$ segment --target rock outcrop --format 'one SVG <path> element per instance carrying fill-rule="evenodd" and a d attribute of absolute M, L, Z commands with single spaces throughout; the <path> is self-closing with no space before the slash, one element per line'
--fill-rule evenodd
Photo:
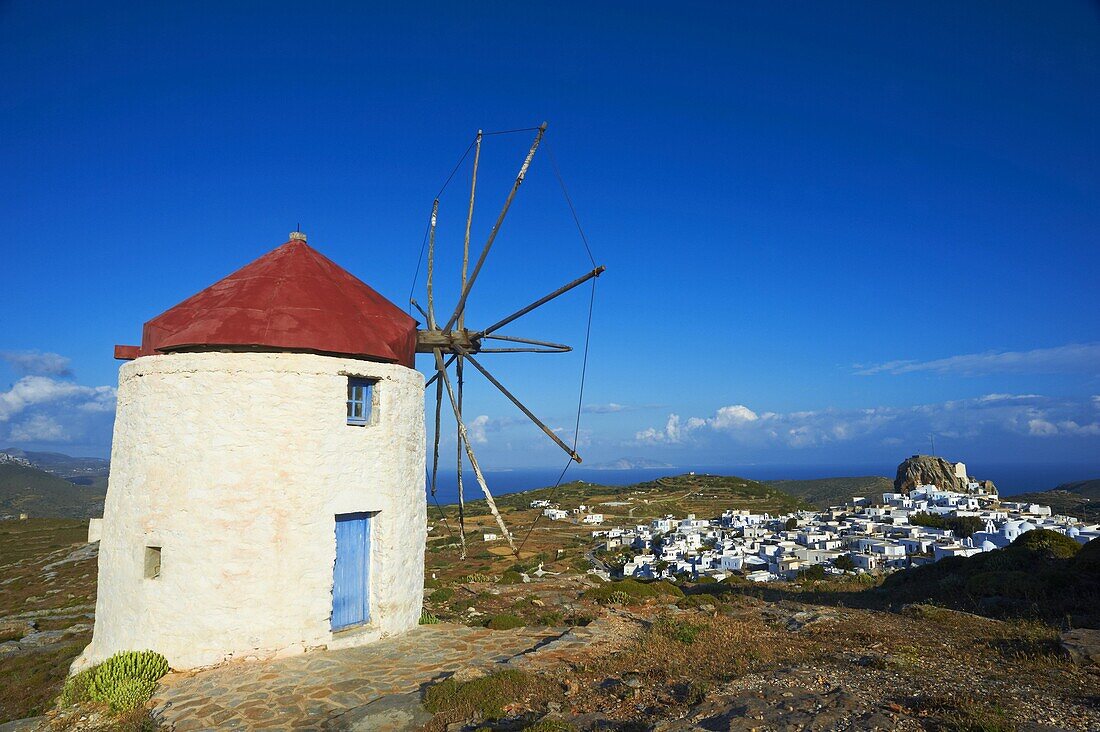
<path fill-rule="evenodd" d="M 917 485 L 934 485 L 940 489 L 968 493 L 968 484 L 973 478 L 956 474 L 956 464 L 940 457 L 924 455 L 914 455 L 899 465 L 894 483 L 894 491 L 906 494 Z M 981 481 L 984 490 L 989 491 L 996 490 L 991 481 Z"/>

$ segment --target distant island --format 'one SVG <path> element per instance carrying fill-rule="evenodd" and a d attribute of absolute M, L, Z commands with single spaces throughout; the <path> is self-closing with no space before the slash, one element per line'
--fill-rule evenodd
<path fill-rule="evenodd" d="M 583 467 L 593 470 L 626 470 L 649 469 L 669 469 L 676 466 L 642 457 L 624 457 L 610 462 L 592 464 Z"/>

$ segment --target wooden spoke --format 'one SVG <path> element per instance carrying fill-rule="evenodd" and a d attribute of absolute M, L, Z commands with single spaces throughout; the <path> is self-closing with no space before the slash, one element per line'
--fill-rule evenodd
<path fill-rule="evenodd" d="M 463 444 L 461 430 L 458 429 L 456 421 L 456 470 L 457 488 L 460 516 L 464 521 L 464 502 L 463 467 Z M 459 413 L 461 414 L 462 410 L 464 381 L 462 357 L 459 357 L 456 362 L 457 397 Z M 463 532 L 461 540 L 461 556 L 465 559 L 466 549 L 465 536 Z"/>
<path fill-rule="evenodd" d="M 456 397 L 449 378 L 443 367 L 444 363 L 441 350 L 436 349 L 435 358 L 437 369 L 451 402 L 455 415 L 461 440 L 478 482 L 486 498 L 487 503 L 490 510 L 514 554 L 518 554 L 513 538 L 505 525 L 486 482 L 482 471 L 471 446 L 467 430 L 461 416 Z"/>
<path fill-rule="evenodd" d="M 435 235 L 439 203 L 438 197 L 433 203 L 432 213 L 430 221 L 429 240 L 427 275 L 427 324 L 429 329 L 433 330 L 436 328 L 434 302 L 434 263 Z"/>
<path fill-rule="evenodd" d="M 431 494 L 435 496 L 437 488 L 437 478 L 439 463 L 439 452 L 441 420 L 442 390 L 442 384 L 437 382 L 435 409 L 435 426 L 434 437 L 433 460 L 431 479 Z"/>
<path fill-rule="evenodd" d="M 599 266 L 586 274 L 563 286 L 499 321 L 472 336 L 474 338 L 480 338 L 488 335 L 571 290 L 593 278 L 598 277 L 605 271 L 605 266 Z"/>
<path fill-rule="evenodd" d="M 512 188 L 483 248 L 479 257 L 462 290 L 454 312 L 441 330 L 449 331 L 454 325 L 464 310 L 468 295 L 479 274 L 510 207 L 517 191 L 524 180 L 534 155 L 547 129 L 547 123 L 543 122 L 539 127 L 534 141 L 520 169 Z"/>
<path fill-rule="evenodd" d="M 473 365 L 516 406 L 575 461 L 579 464 L 583 461 L 580 456 L 554 433 L 551 429 L 540 420 L 495 378 L 472 356 L 467 353 L 460 353 Z"/>
<path fill-rule="evenodd" d="M 411 298 L 409 302 L 424 318 L 427 322 L 428 316 L 425 310 L 418 303 L 415 298 Z"/>
<path fill-rule="evenodd" d="M 437 373 L 427 380 L 425 384 L 425 388 L 430 386 L 439 380 L 439 374 L 437 370 Z M 449 368 L 454 362 L 457 358 L 457 354 L 451 354 L 447 360 L 445 364 L 444 368 Z"/>
<path fill-rule="evenodd" d="M 520 343 L 525 345 L 538 346 L 547 350 L 547 352 L 569 352 L 573 349 L 569 345 L 514 336 L 500 335 L 484 335 L 480 339 Z M 485 348 L 479 348 L 478 352 L 485 352 Z M 504 349 L 490 349 L 490 353 L 494 350 L 506 350 Z"/>

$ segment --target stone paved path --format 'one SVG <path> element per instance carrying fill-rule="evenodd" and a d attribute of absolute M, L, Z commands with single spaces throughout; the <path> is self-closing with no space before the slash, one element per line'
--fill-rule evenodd
<path fill-rule="evenodd" d="M 584 641 L 567 628 L 524 628 L 508 631 L 494 631 L 451 624 L 424 625 L 404 635 L 357 648 L 313 652 L 278 660 L 238 663 L 195 673 L 171 674 L 163 680 L 152 702 L 157 716 L 171 729 L 181 732 L 194 730 L 307 729 L 408 729 L 426 721 L 417 701 L 420 687 L 465 669 L 490 667 L 496 664 L 517 665 L 518 658 L 537 650 L 549 652 L 558 646 L 572 647 Z"/>

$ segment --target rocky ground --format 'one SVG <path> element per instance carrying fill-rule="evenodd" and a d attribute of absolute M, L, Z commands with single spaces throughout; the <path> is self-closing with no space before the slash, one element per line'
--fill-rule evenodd
<path fill-rule="evenodd" d="M 682 585 L 682 589 L 638 598 L 583 574 L 546 575 L 507 585 L 501 576 L 476 576 L 430 586 L 428 606 L 446 622 L 365 647 L 168 675 L 147 709 L 123 721 L 92 707 L 55 711 L 51 704 L 69 662 L 86 640 L 94 601 L 94 545 L 83 545 L 72 527 L 27 526 L 3 558 L 0 579 L 0 670 L 0 720 L 33 717 L 17 729 L 337 729 L 746 730 L 1100 730 L 1100 672 L 1096 631 L 1078 630 L 1065 635 L 1041 622 L 995 620 L 919 604 L 892 611 L 857 602 L 866 593 L 829 586 Z"/>

